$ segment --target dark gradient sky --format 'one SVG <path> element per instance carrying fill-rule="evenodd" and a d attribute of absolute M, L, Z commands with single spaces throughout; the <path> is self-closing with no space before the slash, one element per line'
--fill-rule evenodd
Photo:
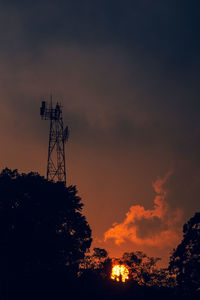
<path fill-rule="evenodd" d="M 33 170 L 45 175 L 46 167 L 48 136 L 48 123 L 40 121 L 39 112 L 40 102 L 43 96 L 48 96 L 51 92 L 64 104 L 64 117 L 71 130 L 71 136 L 67 148 L 67 160 L 68 180 L 69 184 L 76 184 L 85 205 L 84 211 L 93 231 L 94 245 L 105 247 L 112 255 L 119 255 L 125 251 L 144 250 L 150 255 L 161 256 L 166 263 L 170 250 L 176 246 L 181 237 L 180 226 L 200 208 L 200 84 L 200 1 L 155 0 L 95 1 L 80 0 L 66 1 L 27 1 L 0 1 L 0 134 L 1 138 L 0 157 L 0 168 L 7 166 L 25 172 Z M 132 214 L 137 211 L 136 204 L 143 208 L 141 215 L 128 221 L 125 229 L 126 213 Z M 104 235 L 113 226 L 111 237 L 104 242 Z M 156 192 L 163 205 L 155 205 Z M 167 233 L 173 237 L 165 243 Z M 122 238 L 120 244 L 116 234 Z M 159 185 L 158 177 L 163 185 Z M 121 231 L 117 233 L 119 224 Z M 136 229 L 136 237 L 132 234 Z"/>

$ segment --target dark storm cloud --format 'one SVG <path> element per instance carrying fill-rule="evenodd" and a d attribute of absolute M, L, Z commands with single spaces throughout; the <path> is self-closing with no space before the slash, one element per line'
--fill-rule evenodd
<path fill-rule="evenodd" d="M 11 95 L 6 99 L 18 113 L 27 114 L 27 110 L 34 110 L 35 104 L 34 97 L 26 106 L 31 88 L 35 98 L 53 88 L 57 90 L 64 96 L 81 99 L 85 104 L 80 108 L 80 101 L 69 112 L 68 117 L 77 134 L 84 129 L 90 139 L 112 138 L 130 141 L 140 145 L 148 143 L 171 145 L 173 151 L 186 151 L 188 136 L 193 144 L 192 137 L 199 128 L 198 114 L 199 108 L 198 96 L 199 92 L 197 77 L 199 73 L 199 40 L 198 36 L 199 24 L 199 4 L 195 0 L 191 6 L 185 1 L 152 1 L 144 1 L 34 1 L 21 1 L 17 3 L 2 2 L 1 17 L 1 73 L 2 89 L 6 88 Z M 75 88 L 80 89 L 80 93 L 75 92 Z M 95 108 L 96 103 L 102 104 Z"/>
<path fill-rule="evenodd" d="M 159 60 L 158 53 L 168 61 L 171 59 L 171 63 L 185 63 L 189 60 L 196 54 L 198 55 L 199 43 L 198 35 L 199 29 L 199 1 L 193 1 L 191 5 L 186 1 L 161 1 L 157 0 L 152 2 L 148 0 L 104 1 L 56 1 L 22 1 L 16 2 L 2 1 L 1 7 L 2 15 L 2 27 L 1 32 L 5 40 L 13 39 L 15 34 L 19 42 L 30 48 L 52 43 L 73 43 L 91 45 L 93 46 L 106 43 L 111 44 L 115 43 L 127 47 L 127 50 L 134 48 L 156 55 Z"/>

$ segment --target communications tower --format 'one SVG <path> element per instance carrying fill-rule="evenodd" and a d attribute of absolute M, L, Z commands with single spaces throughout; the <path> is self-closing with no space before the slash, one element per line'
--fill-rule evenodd
<path fill-rule="evenodd" d="M 61 104 L 57 102 L 56 106 L 53 107 L 52 95 L 49 103 L 43 100 L 40 109 L 40 115 L 42 120 L 50 120 L 49 141 L 48 151 L 47 172 L 47 178 L 48 180 L 64 182 L 66 186 L 66 173 L 65 152 L 65 144 L 68 139 L 69 135 L 69 130 L 67 125 L 64 130 L 63 123 L 62 112 L 62 108 Z"/>

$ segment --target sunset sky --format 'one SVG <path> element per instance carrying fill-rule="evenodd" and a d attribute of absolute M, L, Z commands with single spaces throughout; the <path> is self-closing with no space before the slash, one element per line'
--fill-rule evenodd
<path fill-rule="evenodd" d="M 181 240 L 182 225 L 200 209 L 200 2 L 196 0 L 191 1 L 181 0 L 72 0 L 8 1 L 0 0 L 0 135 L 1 139 L 0 156 L 0 167 L 18 168 L 20 172 L 38 171 L 42 176 L 46 174 L 48 138 L 48 122 L 41 121 L 39 113 L 40 103 L 44 96 L 48 100 L 50 93 L 64 105 L 63 112 L 65 123 L 70 127 L 70 137 L 66 150 L 67 172 L 67 183 L 76 185 L 85 207 L 84 211 L 93 233 L 93 246 L 105 247 L 111 256 L 119 256 L 126 251 L 143 250 L 149 255 L 162 257 L 163 263 L 167 262 L 170 252 Z"/>

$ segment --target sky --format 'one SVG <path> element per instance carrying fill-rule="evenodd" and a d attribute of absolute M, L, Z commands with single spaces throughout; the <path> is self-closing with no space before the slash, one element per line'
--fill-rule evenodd
<path fill-rule="evenodd" d="M 119 256 L 126 252 L 141 250 L 148 255 L 162 258 L 163 264 L 167 264 L 171 252 L 182 239 L 182 225 L 200 209 L 200 102 L 199 98 L 200 90 L 199 80 L 200 76 L 200 1 L 172 0 L 112 0 L 18 1 L 0 0 L 0 134 L 1 138 L 0 157 L 0 167 L 16 168 L 21 172 L 37 171 L 42 175 L 46 174 L 49 123 L 40 120 L 39 109 L 43 96 L 48 101 L 51 92 L 55 100 L 62 101 L 64 122 L 70 129 L 70 138 L 66 146 L 67 183 L 76 185 L 84 205 L 84 211 L 93 233 L 93 246 L 104 247 L 111 256 Z"/>

